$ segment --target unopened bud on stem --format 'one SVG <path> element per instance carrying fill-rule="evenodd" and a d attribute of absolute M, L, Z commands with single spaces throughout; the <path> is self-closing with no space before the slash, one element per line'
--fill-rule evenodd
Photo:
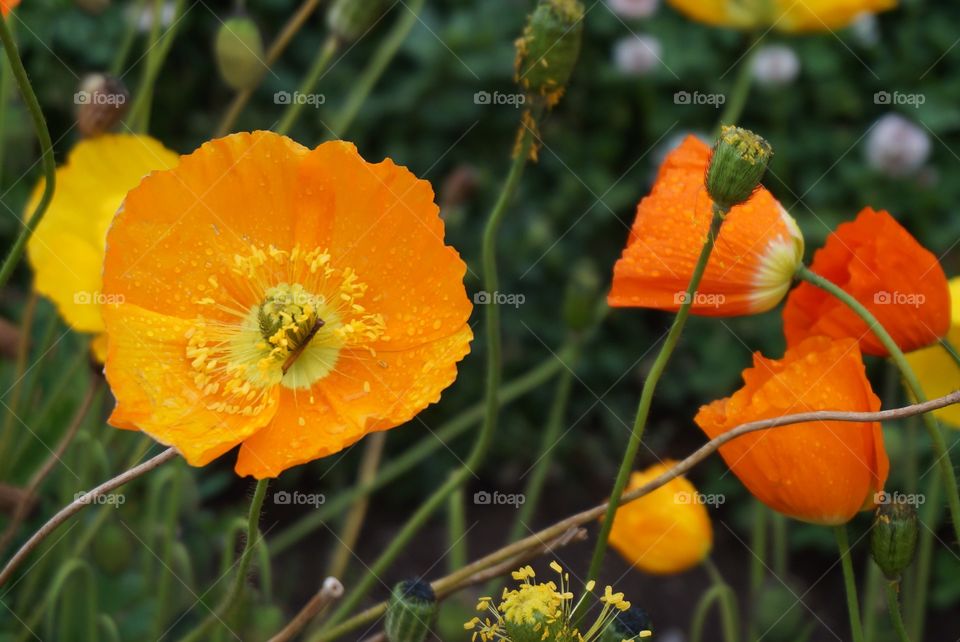
<path fill-rule="evenodd" d="M 395 585 L 390 598 L 385 621 L 385 630 L 388 642 L 422 642 L 427 639 L 432 623 L 437 611 L 436 597 L 430 584 L 421 580 L 406 580 Z"/>
<path fill-rule="evenodd" d="M 517 54 L 515 64 L 516 81 L 530 94 L 544 98 L 548 107 L 555 105 L 562 96 L 579 56 L 582 37 L 584 9 L 579 0 L 540 0 L 535 10 L 530 15 L 522 35 L 517 41 Z"/>
<path fill-rule="evenodd" d="M 724 126 L 713 150 L 705 181 L 708 193 L 717 206 L 725 211 L 748 200 L 760 185 L 773 153 L 772 147 L 764 138 L 746 129 L 730 126 Z"/>
<path fill-rule="evenodd" d="M 871 533 L 871 553 L 874 560 L 887 578 L 892 581 L 900 578 L 903 572 L 911 563 L 915 554 L 918 531 L 918 519 L 916 509 L 911 503 L 893 502 L 882 504 L 877 508 Z"/>

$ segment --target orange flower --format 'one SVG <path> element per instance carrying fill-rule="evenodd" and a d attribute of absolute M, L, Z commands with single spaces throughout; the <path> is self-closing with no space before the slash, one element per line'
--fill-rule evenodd
<path fill-rule="evenodd" d="M 20 4 L 20 0 L 0 0 L 0 13 L 4 18 L 9 15 L 10 11 L 11 11 Z"/>
<path fill-rule="evenodd" d="M 828 238 L 824 247 L 815 253 L 811 270 L 840 286 L 868 309 L 884 327 L 902 350 L 911 351 L 931 344 L 947 333 L 950 323 L 950 295 L 946 277 L 936 257 L 922 246 L 887 212 L 865 208 L 854 221 L 842 224 Z M 801 283 L 789 296 L 783 313 L 784 329 L 788 345 L 794 345 L 811 335 L 822 335 L 836 338 L 849 337 L 859 341 L 863 353 L 888 357 L 887 351 L 862 319 L 835 297 L 809 283 Z"/>
<path fill-rule="evenodd" d="M 467 323 L 471 308 L 462 280 L 466 268 L 455 250 L 443 244 L 444 228 L 429 184 L 388 160 L 367 164 L 350 143 L 332 141 L 312 151 L 269 131 L 231 135 L 205 144 L 172 170 L 154 173 L 131 192 L 108 233 L 103 292 L 119 303 L 104 310 L 109 343 L 105 372 L 118 401 L 110 422 L 117 427 L 142 430 L 161 442 L 175 447 L 192 465 L 203 465 L 242 442 L 236 472 L 261 478 L 275 476 L 286 468 L 337 452 L 369 433 L 403 424 L 438 397 L 456 378 L 456 364 L 468 351 L 472 334 Z"/>
<path fill-rule="evenodd" d="M 659 172 L 651 193 L 640 202 L 627 246 L 614 268 L 613 285 L 607 301 L 614 307 L 643 307 L 674 311 L 680 308 L 712 219 L 712 203 L 703 184 L 711 149 L 692 135 L 667 157 Z M 765 189 L 761 188 L 749 201 L 731 209 L 724 222 L 691 309 L 692 313 L 707 316 L 732 316 L 757 313 L 772 309 L 786 295 L 795 271 L 803 257 L 803 238 L 795 221 Z"/>
<path fill-rule="evenodd" d="M 617 509 L 609 540 L 610 544 L 632 565 L 648 573 L 659 574 L 679 573 L 699 564 L 710 552 L 712 545 L 712 529 L 706 506 L 696 488 L 683 476 L 674 479 L 652 492 Z M 674 465 L 674 461 L 666 461 L 639 472 L 632 473 L 627 491 L 639 488 L 658 477 Z"/>
<path fill-rule="evenodd" d="M 850 520 L 858 511 L 873 506 L 875 494 L 883 489 L 889 467 L 879 423 L 809 422 L 744 435 L 720 448 L 720 453 L 728 465 L 754 496 L 773 509 L 800 520 L 829 525 L 841 524 Z M 754 366 L 743 371 L 744 387 L 731 396 L 702 407 L 694 420 L 711 439 L 744 423 L 807 411 L 834 410 L 870 412 L 879 410 L 880 402 L 870 387 L 857 343 L 852 339 L 833 340 L 826 337 L 813 337 L 788 350 L 782 360 L 767 359 L 758 353 L 754 354 Z"/>

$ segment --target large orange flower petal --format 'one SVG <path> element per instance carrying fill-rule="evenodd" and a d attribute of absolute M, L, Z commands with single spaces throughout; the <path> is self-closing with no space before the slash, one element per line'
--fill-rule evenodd
<path fill-rule="evenodd" d="M 610 305 L 620 307 L 646 307 L 672 311 L 679 309 L 710 226 L 713 206 L 704 186 L 704 177 L 710 156 L 710 147 L 691 136 L 677 149 L 670 153 L 661 168 L 650 195 L 640 202 L 627 246 L 614 269 L 613 285 L 608 298 Z M 708 316 L 732 316 L 763 312 L 777 305 L 787 292 L 795 270 L 802 260 L 803 240 L 797 224 L 768 191 L 761 188 L 749 201 L 732 209 L 723 224 L 691 309 L 693 314 Z"/>
<path fill-rule="evenodd" d="M 187 318 L 200 314 L 217 316 L 216 309 L 196 303 L 216 290 L 224 290 L 238 305 L 255 305 L 250 286 L 238 278 L 234 268 L 236 256 L 250 254 L 252 246 L 264 250 L 271 245 L 287 249 L 296 244 L 296 225 L 300 193 L 299 165 L 307 150 L 289 139 L 270 132 L 255 132 L 234 135 L 205 143 L 193 153 L 182 157 L 179 165 L 171 171 L 154 173 L 128 194 L 123 210 L 117 215 L 107 237 L 108 248 L 104 270 L 104 292 L 124 296 L 126 301 L 160 313 Z"/>
<path fill-rule="evenodd" d="M 194 385 L 195 373 L 186 357 L 187 343 L 186 335 L 192 326 L 187 322 L 126 303 L 106 306 L 103 310 L 109 338 L 105 375 L 119 402 L 109 421 L 118 427 L 142 430 L 161 443 L 175 447 L 191 465 L 204 465 L 233 447 L 268 423 L 276 411 L 279 392 L 276 388 L 264 391 L 257 405 L 263 405 L 257 413 L 247 414 L 218 411 L 210 409 L 229 398 L 221 393 L 205 394 Z"/>
<path fill-rule="evenodd" d="M 852 518 L 859 510 L 873 505 L 874 494 L 882 489 L 890 467 L 883 445 L 882 429 L 878 423 L 810 422 L 745 435 L 721 447 L 720 452 L 730 468 L 755 497 L 775 510 L 801 520 L 823 524 L 841 524 Z M 743 371 L 745 386 L 731 396 L 702 407 L 694 420 L 711 439 L 747 422 L 814 410 L 875 411 L 881 406 L 867 379 L 857 343 L 851 339 L 832 340 L 825 337 L 813 337 L 788 350 L 782 360 L 770 360 L 756 353 L 753 368 Z"/>
<path fill-rule="evenodd" d="M 610 544 L 632 565 L 646 572 L 656 574 L 669 574 L 681 572 L 701 563 L 711 550 L 713 537 L 711 524 L 706 505 L 694 486 L 685 477 L 677 477 L 651 493 L 618 508 L 609 538 Z M 637 489 L 658 477 L 676 462 L 666 461 L 639 472 L 633 472 L 627 490 Z"/>
<path fill-rule="evenodd" d="M 828 238 L 824 247 L 815 253 L 811 270 L 837 284 L 854 297 L 874 315 L 902 350 L 911 351 L 931 344 L 947 333 L 950 322 L 950 296 L 946 277 L 936 257 L 917 242 L 889 213 L 866 208 L 851 222 L 841 224 Z M 788 345 L 797 344 L 808 336 L 823 335 L 836 338 L 849 337 L 859 341 L 863 353 L 886 357 L 888 353 L 864 321 L 844 304 L 821 289 L 802 282 L 790 295 L 783 313 L 784 329 Z"/>

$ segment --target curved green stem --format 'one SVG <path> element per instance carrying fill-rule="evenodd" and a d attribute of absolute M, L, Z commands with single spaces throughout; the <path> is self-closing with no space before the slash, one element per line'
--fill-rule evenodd
<path fill-rule="evenodd" d="M 368 571 L 331 615 L 321 633 L 338 623 L 350 613 L 433 513 L 445 502 L 447 497 L 464 483 L 482 463 L 493 437 L 497 425 L 501 374 L 501 346 L 499 305 L 493 300 L 485 308 L 487 351 L 487 376 L 486 380 L 484 421 L 473 448 L 464 464 L 452 473 L 445 483 L 432 494 L 415 512 Z M 483 237 L 482 258 L 484 286 L 491 294 L 498 291 L 499 281 L 497 270 L 496 247 L 499 229 L 509 204 L 517 189 L 534 142 L 534 134 L 529 127 L 523 126 L 520 143 L 506 179 L 486 224 Z"/>
<path fill-rule="evenodd" d="M 409 0 L 402 14 L 397 20 L 391 31 L 382 41 L 356 82 L 351 83 L 351 88 L 346 100 L 332 123 L 333 135 L 342 138 L 353 122 L 362 105 L 394 57 L 414 25 L 417 23 L 419 14 L 423 8 L 426 0 Z"/>
<path fill-rule="evenodd" d="M 6 18 L 0 17 L 0 37 L 6 56 L 25 106 L 30 115 L 41 149 L 44 178 L 44 186 L 42 195 L 33 213 L 24 223 L 23 227 L 0 267 L 0 290 L 4 287 L 9 280 L 26 247 L 27 242 L 45 214 L 52 199 L 55 188 L 56 170 L 52 141 L 43 114 L 36 96 L 31 86 Z"/>
<path fill-rule="evenodd" d="M 282 116 L 276 130 L 280 134 L 288 134 L 297 121 L 306 103 L 298 98 L 305 99 L 307 95 L 312 95 L 321 78 L 334 56 L 340 48 L 341 40 L 334 35 L 330 35 L 325 42 L 313 64 L 302 83 L 297 94 L 291 95 L 291 99 Z"/>
<path fill-rule="evenodd" d="M 845 525 L 841 525 L 834 528 L 843 573 L 852 638 L 853 642 L 864 642 L 857 588 L 850 553 L 847 531 Z"/>
<path fill-rule="evenodd" d="M 247 522 L 247 530 L 245 544 L 238 563 L 234 582 L 230 590 L 215 612 L 211 613 L 200 625 L 187 635 L 182 638 L 180 642 L 191 642 L 208 639 L 210 629 L 228 618 L 240 601 L 246 585 L 248 571 L 259 537 L 259 523 L 260 515 L 269 483 L 269 479 L 258 480 L 251 502 Z"/>
<path fill-rule="evenodd" d="M 706 623 L 706 619 L 714 603 L 722 602 L 724 595 L 728 590 L 728 587 L 715 585 L 709 588 L 701 597 L 696 606 L 691 621 L 691 627 L 689 637 L 690 642 L 701 642 L 703 637 L 703 633 Z"/>
<path fill-rule="evenodd" d="M 677 344 L 690 312 L 691 305 L 713 249 L 715 240 L 723 220 L 724 212 L 715 207 L 711 224 L 687 289 L 685 298 L 676 315 L 666 338 L 643 385 L 639 404 L 630 438 L 611 493 L 612 500 L 618 499 L 622 494 L 628 481 L 647 421 L 655 389 Z M 596 579 L 600 571 L 613 521 L 618 505 L 618 501 L 610 501 L 596 543 L 587 575 L 587 579 Z"/>
<path fill-rule="evenodd" d="M 873 314 L 855 298 L 834 283 L 801 265 L 796 274 L 798 278 L 826 291 L 851 308 L 864 322 L 886 349 L 897 366 L 917 402 L 925 402 L 927 398 L 917 377 L 902 351 L 886 330 Z M 937 421 L 932 413 L 924 413 L 922 417 L 932 445 L 936 463 L 940 469 L 950 511 L 955 538 L 960 542 L 960 494 L 958 494 L 957 480 L 945 441 Z"/>
<path fill-rule="evenodd" d="M 752 70 L 754 57 L 760 45 L 762 34 L 752 37 L 747 50 L 741 59 L 739 69 L 724 109 L 719 118 L 714 134 L 714 138 L 719 136 L 720 128 L 725 125 L 737 125 L 747 101 L 753 78 Z"/>
<path fill-rule="evenodd" d="M 715 587 L 721 590 L 719 601 L 721 612 L 725 642 L 739 642 L 739 616 L 736 595 L 731 586 L 727 583 L 711 558 L 707 557 L 703 563 L 708 572 Z"/>
<path fill-rule="evenodd" d="M 910 639 L 906 631 L 900 610 L 899 599 L 899 582 L 895 581 L 887 583 L 886 590 L 887 601 L 891 622 L 900 642 L 910 642 Z"/>

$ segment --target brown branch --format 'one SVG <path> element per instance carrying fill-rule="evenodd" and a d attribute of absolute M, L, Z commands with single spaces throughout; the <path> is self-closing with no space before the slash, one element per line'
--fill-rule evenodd
<path fill-rule="evenodd" d="M 169 461 L 179 455 L 174 448 L 169 448 L 153 458 L 126 471 L 78 497 L 72 502 L 60 510 L 41 527 L 17 552 L 8 562 L 0 574 L 0 586 L 6 583 L 11 577 L 13 573 L 33 550 L 47 537 L 71 517 L 93 503 L 96 498 L 103 496 Z"/>
<path fill-rule="evenodd" d="M 326 578 L 321 588 L 301 610 L 282 630 L 272 637 L 268 642 L 287 642 L 291 640 L 307 626 L 311 620 L 324 610 L 334 601 L 343 595 L 344 589 L 340 581 L 333 576 Z"/>

